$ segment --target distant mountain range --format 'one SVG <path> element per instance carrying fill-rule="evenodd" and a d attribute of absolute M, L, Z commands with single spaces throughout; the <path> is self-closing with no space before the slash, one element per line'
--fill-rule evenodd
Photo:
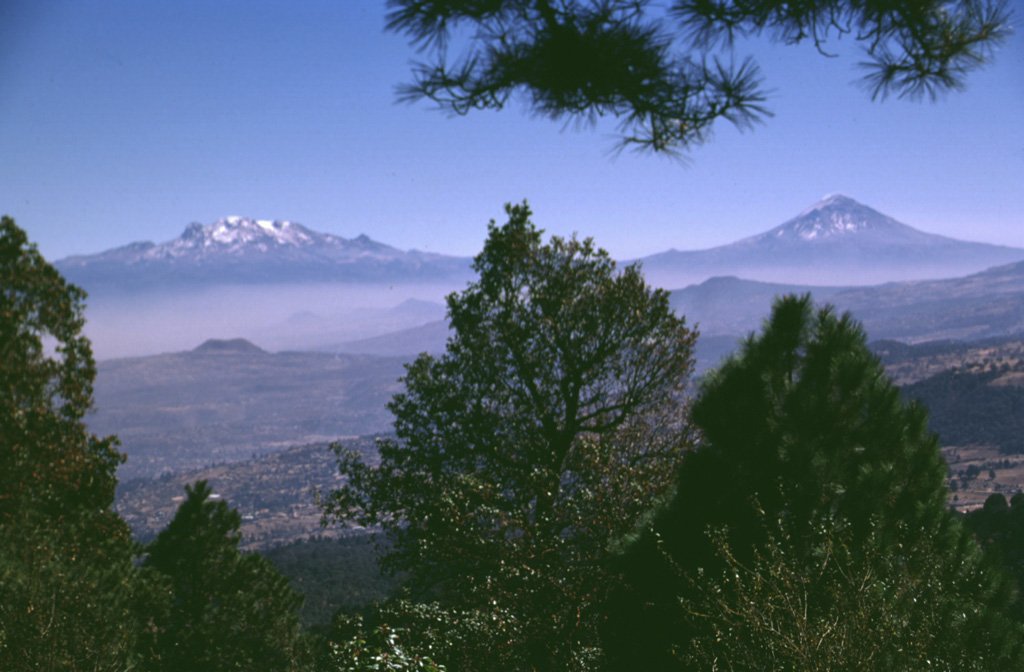
<path fill-rule="evenodd" d="M 841 311 L 849 311 L 862 322 L 871 339 L 891 339 L 909 342 L 919 342 L 945 339 L 972 340 L 1004 336 L 1024 332 L 1024 262 L 1016 262 L 959 278 L 889 283 L 865 287 L 832 287 L 777 284 L 743 280 L 734 277 L 716 278 L 671 293 L 671 303 L 677 314 L 686 315 L 688 322 L 700 324 L 702 336 L 741 335 L 757 330 L 770 309 L 773 298 L 780 294 L 810 292 L 818 304 L 830 303 Z"/>
<path fill-rule="evenodd" d="M 209 337 L 245 337 L 272 350 L 325 350 L 400 354 L 422 336 L 429 351 L 444 346 L 442 295 L 461 288 L 473 277 L 469 258 L 397 249 L 362 235 L 351 239 L 320 233 L 293 222 L 227 217 L 210 225 L 190 224 L 179 238 L 161 244 L 135 243 L 94 255 L 69 257 L 54 263 L 63 275 L 89 292 L 86 331 L 99 358 L 152 354 L 189 348 Z M 693 288 L 694 301 L 711 303 L 716 292 L 730 298 L 701 320 L 706 330 L 717 320 L 716 334 L 731 334 L 749 330 L 750 313 L 740 310 L 742 303 L 792 288 L 815 287 L 815 298 L 826 299 L 840 286 L 847 288 L 897 280 L 960 277 L 999 265 L 1024 260 L 1024 249 L 959 241 L 918 231 L 844 196 L 830 196 L 789 221 L 762 234 L 709 250 L 682 252 L 673 250 L 641 259 L 649 282 L 668 289 Z M 748 285 L 737 295 L 727 290 L 738 279 L 785 285 L 754 290 Z M 702 313 L 695 303 L 681 311 L 694 317 Z M 735 278 L 699 285 L 722 275 Z M 434 321 L 424 334 L 417 326 Z M 724 324 L 732 315 L 740 321 L 734 325 Z M 770 300 L 756 299 L 766 309 Z M 402 303 L 413 297 L 419 304 Z"/>
<path fill-rule="evenodd" d="M 688 324 L 699 326 L 701 336 L 697 345 L 698 369 L 702 370 L 717 363 L 721 356 L 733 350 L 738 339 L 759 329 L 777 295 L 810 293 L 817 304 L 830 304 L 840 311 L 849 311 L 863 324 L 871 340 L 890 339 L 913 343 L 949 339 L 966 341 L 1007 336 L 1024 332 L 1024 262 L 1017 262 L 958 278 L 938 280 L 898 282 L 864 287 L 839 287 L 759 282 L 732 277 L 716 277 L 671 293 L 670 302 L 676 314 L 685 316 Z M 394 356 L 399 355 L 411 356 L 423 351 L 435 354 L 443 352 L 448 334 L 446 321 L 435 321 L 420 326 L 361 340 L 342 343 L 327 349 L 339 352 Z"/>
<path fill-rule="evenodd" d="M 191 223 L 179 237 L 166 243 L 138 242 L 93 255 L 67 257 L 54 264 L 66 278 L 90 291 L 112 288 L 133 289 L 156 287 L 228 284 L 288 284 L 338 282 L 344 283 L 464 280 L 470 276 L 470 259 L 416 251 L 403 251 L 373 240 L 364 234 L 352 239 L 316 232 L 294 222 L 257 220 L 240 217 L 227 217 L 207 226 Z"/>
<path fill-rule="evenodd" d="M 54 264 L 63 275 L 91 292 L 108 289 L 185 288 L 193 286 L 330 283 L 334 284 L 432 282 L 455 286 L 471 278 L 470 259 L 395 248 L 361 235 L 352 240 L 317 232 L 293 222 L 227 217 L 207 226 L 191 223 L 177 239 L 157 245 L 151 242 L 134 243 L 94 255 L 68 257 Z M 840 194 L 821 200 L 796 217 L 761 234 L 719 247 L 694 251 L 671 250 L 640 259 L 650 283 L 673 290 L 718 276 L 734 276 L 761 281 L 822 285 L 861 285 L 892 281 L 956 277 L 1024 259 L 1024 249 L 962 241 L 919 231 Z"/>
<path fill-rule="evenodd" d="M 1024 259 L 1024 249 L 962 241 L 917 230 L 845 196 L 832 195 L 815 204 L 794 218 L 761 234 L 726 245 L 698 251 L 668 251 L 641 259 L 645 275 L 656 286 L 677 289 L 718 276 L 732 276 L 769 282 L 823 285 L 864 285 L 895 281 L 958 277 L 996 266 Z"/>

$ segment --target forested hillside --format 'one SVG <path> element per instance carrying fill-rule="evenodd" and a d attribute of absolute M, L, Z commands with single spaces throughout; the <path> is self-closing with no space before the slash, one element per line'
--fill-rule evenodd
<path fill-rule="evenodd" d="M 351 614 L 367 609 L 371 603 L 385 601 L 400 582 L 382 573 L 377 563 L 379 553 L 370 534 L 359 533 L 338 538 L 318 537 L 297 540 L 288 544 L 260 551 L 262 555 L 272 562 L 283 575 L 289 577 L 293 589 L 305 596 L 305 600 L 298 613 L 304 627 L 326 629 L 338 611 Z"/>
<path fill-rule="evenodd" d="M 943 444 L 959 446 L 981 445 L 994 447 L 1006 454 L 1024 454 L 1024 359 L 1008 360 L 997 358 L 990 361 L 945 371 L 922 381 L 904 387 L 903 392 L 908 398 L 917 399 L 929 409 L 931 414 L 930 426 L 941 438 Z"/>

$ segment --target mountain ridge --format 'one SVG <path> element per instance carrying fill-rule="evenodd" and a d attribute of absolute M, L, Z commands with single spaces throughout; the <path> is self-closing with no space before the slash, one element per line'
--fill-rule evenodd
<path fill-rule="evenodd" d="M 96 255 L 72 258 L 53 264 L 71 281 L 89 292 L 87 333 L 99 358 L 173 351 L 214 336 L 244 336 L 272 350 L 340 346 L 346 349 L 395 352 L 416 340 L 414 333 L 399 334 L 386 343 L 365 340 L 440 319 L 445 309 L 410 305 L 393 314 L 363 313 L 361 309 L 395 305 L 408 298 L 438 302 L 443 295 L 461 288 L 473 275 L 469 259 L 401 250 L 363 235 L 351 240 L 319 233 L 294 222 L 227 217 L 207 226 L 192 223 L 180 237 L 162 244 L 134 243 Z M 668 252 L 643 259 L 643 272 L 652 285 L 675 291 L 721 275 L 789 286 L 849 287 L 873 285 L 889 281 L 917 281 L 970 275 L 984 269 L 1024 259 L 1024 250 L 958 241 L 916 230 L 845 196 L 832 195 L 782 224 L 730 245 L 697 252 Z M 435 348 L 444 340 L 444 330 L 434 325 L 428 345 Z"/>
<path fill-rule="evenodd" d="M 69 256 L 54 263 L 67 278 L 89 290 L 112 288 L 150 287 L 155 285 L 296 283 L 311 282 L 392 282 L 402 280 L 438 280 L 465 279 L 469 273 L 469 259 L 414 250 L 405 251 L 374 240 L 364 233 L 351 239 L 315 231 L 297 223 L 285 220 L 262 220 L 230 215 L 206 226 L 196 222 L 189 224 L 180 236 L 164 243 L 135 242 L 95 254 Z"/>
<path fill-rule="evenodd" d="M 830 304 L 840 311 L 849 311 L 863 324 L 871 340 L 894 339 L 910 343 L 948 339 L 971 340 L 1005 336 L 1024 332 L 1024 262 L 1015 262 L 957 278 L 883 283 L 879 285 L 836 287 L 772 283 L 734 278 L 713 278 L 671 293 L 670 303 L 676 312 L 687 316 L 688 321 L 699 323 L 702 336 L 743 335 L 756 330 L 767 315 L 774 297 L 786 293 L 810 293 L 817 304 Z"/>
<path fill-rule="evenodd" d="M 67 278 L 89 291 L 115 289 L 126 291 L 155 287 L 230 284 L 257 284 L 443 282 L 458 284 L 472 278 L 469 258 L 401 249 L 374 240 L 364 233 L 352 239 L 318 232 L 294 222 L 229 216 L 206 226 L 192 222 L 179 237 L 164 243 L 136 242 L 92 255 L 75 255 L 54 263 Z M 759 234 L 703 250 L 670 250 L 639 258 L 649 283 L 671 289 L 699 283 L 711 277 L 732 275 L 758 281 L 821 285 L 869 285 L 889 281 L 936 279 L 961 276 L 1024 259 L 1024 249 L 960 240 L 921 231 L 841 194 L 831 194 L 790 219 Z"/>
<path fill-rule="evenodd" d="M 789 284 L 826 285 L 871 285 L 891 281 L 927 280 L 963 276 L 996 266 L 1024 259 L 1024 249 L 960 240 L 921 231 L 841 194 L 833 194 L 821 200 L 794 217 L 764 232 L 727 244 L 701 250 L 671 250 L 639 259 L 649 281 L 658 286 L 675 289 L 702 282 L 712 277 L 731 275 L 751 280 Z"/>

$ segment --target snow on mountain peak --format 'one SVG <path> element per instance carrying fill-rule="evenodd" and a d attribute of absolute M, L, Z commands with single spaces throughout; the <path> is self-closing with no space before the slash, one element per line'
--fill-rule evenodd
<path fill-rule="evenodd" d="M 865 208 L 865 207 L 853 199 L 841 194 L 835 193 L 827 195 L 807 209 L 800 213 L 796 218 L 801 218 L 820 210 L 841 208 L 846 209 L 853 207 Z"/>
<path fill-rule="evenodd" d="M 241 246 L 255 245 L 262 250 L 268 245 L 299 247 L 314 243 L 314 235 L 302 226 L 288 221 L 272 220 L 256 220 L 239 216 L 231 216 L 220 219 L 206 228 L 200 224 L 191 224 L 180 239 L 183 246 L 192 247 L 237 248 Z"/>
<path fill-rule="evenodd" d="M 768 233 L 777 238 L 799 239 L 806 241 L 814 241 L 845 236 L 868 230 L 890 229 L 901 226 L 897 222 L 854 200 L 841 194 L 830 194 L 792 219 Z"/>
<path fill-rule="evenodd" d="M 848 197 L 841 194 L 830 194 L 795 217 L 768 231 L 741 241 L 751 245 L 773 240 L 773 244 L 834 243 L 855 238 L 865 243 L 870 239 L 874 245 L 886 240 L 891 244 L 903 244 L 912 240 L 922 242 L 931 235 L 922 233 Z"/>
<path fill-rule="evenodd" d="M 162 260 L 174 260 L 178 263 L 194 262 L 206 264 L 217 263 L 216 259 L 252 259 L 257 258 L 306 259 L 313 263 L 321 263 L 325 261 L 351 263 L 356 260 L 394 261 L 405 258 L 407 253 L 373 240 L 364 234 L 352 240 L 329 234 L 317 232 L 291 221 L 248 218 L 236 215 L 220 218 L 211 225 L 190 223 L 180 237 L 159 245 L 152 245 L 135 253 L 137 261 L 152 262 Z"/>
<path fill-rule="evenodd" d="M 868 221 L 851 213 L 832 211 L 816 217 L 806 217 L 796 221 L 789 227 L 777 230 L 776 236 L 781 237 L 794 235 L 805 240 L 813 240 L 821 238 L 839 236 L 870 228 Z"/>
<path fill-rule="evenodd" d="M 99 254 L 70 258 L 61 263 L 62 272 L 70 272 L 82 285 L 119 287 L 196 286 L 220 284 L 285 284 L 315 282 L 394 282 L 407 280 L 462 281 L 470 277 L 468 259 L 404 251 L 376 241 L 364 234 L 352 239 L 319 232 L 290 221 L 250 218 L 235 215 L 219 219 L 211 224 L 191 223 L 180 236 L 161 244 L 141 243 L 116 248 Z"/>

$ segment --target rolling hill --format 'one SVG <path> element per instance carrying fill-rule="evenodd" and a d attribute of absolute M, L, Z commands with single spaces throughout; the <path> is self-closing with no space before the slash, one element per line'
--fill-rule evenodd
<path fill-rule="evenodd" d="M 1024 261 L 993 268 L 964 277 L 940 280 L 899 282 L 865 287 L 831 287 L 766 283 L 735 278 L 714 278 L 672 293 L 671 302 L 674 309 L 699 325 L 703 335 L 742 335 L 757 329 L 769 311 L 773 297 L 783 293 L 811 293 L 817 302 L 831 304 L 841 311 L 849 311 L 863 323 L 871 339 L 891 339 L 914 342 L 948 339 L 970 340 L 1008 335 L 1024 331 Z"/>

